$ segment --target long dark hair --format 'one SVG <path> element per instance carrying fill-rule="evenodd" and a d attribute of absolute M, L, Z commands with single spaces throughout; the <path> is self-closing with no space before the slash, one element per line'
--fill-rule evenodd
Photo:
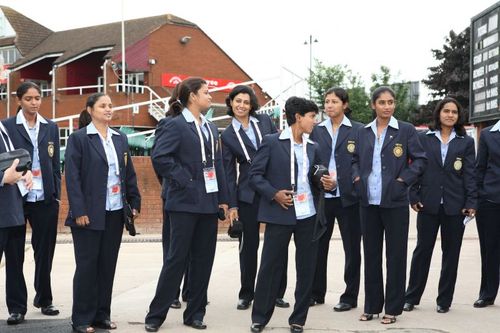
<path fill-rule="evenodd" d="M 23 83 L 19 85 L 16 91 L 16 95 L 19 100 L 21 100 L 23 96 L 27 93 L 28 90 L 32 88 L 37 90 L 40 95 L 42 94 L 41 88 L 35 83 L 30 81 L 26 81 L 28 82 L 23 82 Z M 22 109 L 20 105 L 19 107 L 18 105 L 17 112 L 21 110 Z"/>
<path fill-rule="evenodd" d="M 206 82 L 204 79 L 197 77 L 191 77 L 177 84 L 175 88 L 173 89 L 172 94 L 169 100 L 169 107 L 168 114 L 174 117 L 182 113 L 183 109 L 188 106 L 188 104 L 190 93 L 196 94 Z"/>
<path fill-rule="evenodd" d="M 251 116 L 255 116 L 256 112 L 259 108 L 259 106 L 257 98 L 253 89 L 247 86 L 242 85 L 238 85 L 233 88 L 226 99 L 226 104 L 228 108 L 227 110 L 227 114 L 232 117 L 234 116 L 234 113 L 232 109 L 231 103 L 238 94 L 248 94 L 250 98 L 250 104 L 251 108 L 249 114 Z"/>
<path fill-rule="evenodd" d="M 463 109 L 461 105 L 455 98 L 447 96 L 438 103 L 435 108 L 433 112 L 432 124 L 429 127 L 429 129 L 434 130 L 441 130 L 440 113 L 444 107 L 447 103 L 451 103 L 455 104 L 458 110 L 458 117 L 457 121 L 453 127 L 457 135 L 463 136 L 467 133 L 464 126 L 465 124 L 465 116 L 463 112 Z"/>

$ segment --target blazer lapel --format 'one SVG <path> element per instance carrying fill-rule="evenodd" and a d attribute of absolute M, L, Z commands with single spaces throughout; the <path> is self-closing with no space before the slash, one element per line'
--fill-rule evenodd
<path fill-rule="evenodd" d="M 432 155 L 435 159 L 439 166 L 443 166 L 443 163 L 441 155 L 441 141 L 434 135 L 433 134 L 434 137 L 431 142 L 431 145 Z"/>
<path fill-rule="evenodd" d="M 47 135 L 48 131 L 48 124 L 42 123 L 40 123 L 39 131 L 38 136 L 38 143 L 40 147 L 41 142 L 44 140 Z"/>
<path fill-rule="evenodd" d="M 245 132 L 242 127 L 240 127 L 239 131 L 240 137 L 241 135 L 242 140 L 247 147 L 247 149 L 249 148 L 255 151 L 255 148 L 251 141 Z M 258 136 L 256 133 L 255 128 L 254 131 L 256 138 L 257 142 L 259 141 Z"/>
<path fill-rule="evenodd" d="M 89 134 L 91 144 L 97 152 L 106 163 L 108 163 L 104 149 L 100 138 L 98 134 Z"/>
<path fill-rule="evenodd" d="M 120 172 L 121 174 L 124 167 L 124 159 L 123 152 L 126 151 L 122 145 L 121 137 L 118 135 L 112 135 L 112 140 L 114 145 L 118 160 Z"/>
<path fill-rule="evenodd" d="M 17 130 L 26 141 L 32 146 L 33 146 L 33 144 L 29 135 L 26 131 L 26 130 L 23 124 L 17 124 L 16 127 Z"/>
<path fill-rule="evenodd" d="M 340 147 L 348 136 L 349 132 L 348 127 L 343 125 L 341 125 L 338 130 L 338 134 L 336 144 L 335 151 Z"/>
<path fill-rule="evenodd" d="M 388 126 L 384 141 L 382 148 L 382 151 L 392 142 L 396 135 L 398 130 L 395 129 L 389 126 Z"/>
<path fill-rule="evenodd" d="M 460 138 L 456 137 L 454 139 L 449 142 L 448 147 L 447 153 L 445 159 L 444 167 L 445 167 L 451 163 L 454 162 L 455 156 L 455 152 L 458 144 L 458 140 L 460 140 Z"/>

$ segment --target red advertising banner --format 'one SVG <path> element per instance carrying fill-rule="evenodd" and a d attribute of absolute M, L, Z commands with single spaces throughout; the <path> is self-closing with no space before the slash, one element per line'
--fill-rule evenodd
<path fill-rule="evenodd" d="M 230 86 L 222 91 L 231 91 L 232 87 L 242 82 L 242 81 L 229 80 L 225 79 L 213 78 L 206 78 L 205 76 L 204 80 L 207 81 L 209 88 L 217 88 L 226 86 Z M 162 86 L 169 87 L 175 87 L 179 83 L 191 76 L 187 75 L 181 74 L 166 73 L 162 73 Z"/>
<path fill-rule="evenodd" d="M 7 83 L 8 69 L 11 66 L 9 65 L 0 65 L 0 84 L 5 84 Z"/>

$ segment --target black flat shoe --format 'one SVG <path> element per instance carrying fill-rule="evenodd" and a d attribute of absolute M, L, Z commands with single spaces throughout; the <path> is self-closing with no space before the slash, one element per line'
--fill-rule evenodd
<path fill-rule="evenodd" d="M 185 323 L 185 325 L 186 325 L 199 330 L 202 330 L 207 328 L 207 325 L 201 320 L 193 320 L 193 322 L 191 323 Z"/>
<path fill-rule="evenodd" d="M 17 325 L 21 323 L 25 320 L 24 314 L 18 313 L 11 313 L 7 320 L 7 324 L 10 325 Z"/>
<path fill-rule="evenodd" d="M 282 298 L 277 298 L 275 302 L 275 305 L 278 307 L 282 308 L 286 308 L 290 307 L 290 304 L 287 302 Z"/>
<path fill-rule="evenodd" d="M 312 298 L 311 298 L 309 306 L 312 306 L 324 304 L 324 300 L 319 300 Z"/>
<path fill-rule="evenodd" d="M 479 299 L 472 305 L 476 308 L 483 308 L 495 304 L 493 303 L 495 302 L 482 299 Z"/>
<path fill-rule="evenodd" d="M 148 332 L 158 332 L 160 326 L 155 324 L 145 324 L 145 330 Z"/>
<path fill-rule="evenodd" d="M 405 311 L 410 312 L 414 310 L 414 305 L 410 303 L 405 303 L 403 307 L 403 311 Z"/>
<path fill-rule="evenodd" d="M 264 330 L 265 326 L 264 324 L 256 323 L 252 323 L 250 330 L 255 333 L 262 332 Z"/>
<path fill-rule="evenodd" d="M 95 333 L 95 329 L 91 326 L 87 325 L 73 326 L 72 324 L 73 332 L 80 333 Z"/>
<path fill-rule="evenodd" d="M 180 309 L 182 305 L 181 304 L 179 300 L 177 299 L 175 300 L 171 303 L 170 308 L 176 309 Z"/>
<path fill-rule="evenodd" d="M 290 327 L 290 332 L 293 333 L 303 333 L 303 327 L 301 326 L 296 324 L 292 324 Z"/>
<path fill-rule="evenodd" d="M 55 316 L 59 314 L 60 312 L 54 305 L 50 304 L 50 305 L 43 307 L 41 307 L 41 313 L 48 316 Z"/>
<path fill-rule="evenodd" d="M 352 309 L 357 307 L 356 305 L 352 305 L 348 303 L 343 302 L 339 302 L 338 304 L 334 306 L 333 310 L 337 312 L 341 312 L 348 311 Z"/>
<path fill-rule="evenodd" d="M 449 311 L 449 307 L 440 306 L 438 305 L 436 309 L 437 313 L 447 313 Z"/>
<path fill-rule="evenodd" d="M 104 320 L 102 321 L 96 321 L 92 324 L 94 327 L 106 330 L 112 330 L 117 329 L 117 327 L 116 323 L 115 323 L 110 320 Z"/>
<path fill-rule="evenodd" d="M 240 310 L 245 310 L 249 308 L 251 304 L 251 301 L 249 300 L 243 299 L 239 299 L 237 306 L 237 309 Z"/>

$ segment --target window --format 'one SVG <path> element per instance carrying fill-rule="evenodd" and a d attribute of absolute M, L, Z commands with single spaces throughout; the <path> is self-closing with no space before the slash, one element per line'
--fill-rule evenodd
<path fill-rule="evenodd" d="M 125 75 L 125 83 L 134 86 L 126 86 L 125 88 L 125 92 L 128 93 L 144 93 L 144 88 L 142 87 L 144 84 L 144 73 L 142 72 L 140 73 L 130 73 Z M 122 91 L 122 87 L 118 85 L 117 90 L 118 92 Z M 119 83 L 121 83 L 121 79 L 120 78 Z"/>
<path fill-rule="evenodd" d="M 2 64 L 7 65 L 11 64 L 15 62 L 20 58 L 20 54 L 16 47 L 8 47 L 6 48 L 0 49 L 0 63 L 4 63 Z"/>
<path fill-rule="evenodd" d="M 60 147 L 66 147 L 67 141 L 70 134 L 69 132 L 69 128 L 59 128 L 60 143 Z"/>

